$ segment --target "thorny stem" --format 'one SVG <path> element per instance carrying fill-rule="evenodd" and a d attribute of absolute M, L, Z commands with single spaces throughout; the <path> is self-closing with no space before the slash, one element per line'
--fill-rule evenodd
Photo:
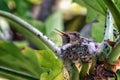
<path fill-rule="evenodd" d="M 100 46 L 99 57 L 100 62 L 102 59 L 102 61 L 105 60 L 106 56 L 107 58 L 110 53 L 112 49 L 110 45 L 109 45 L 107 41 L 114 41 L 113 38 L 113 25 L 114 21 L 112 15 L 109 10 L 108 8 L 107 12 L 106 17 L 105 30 L 104 37 L 103 41 Z M 108 47 L 105 47 L 106 46 Z"/>
<path fill-rule="evenodd" d="M 113 41 L 113 27 L 114 21 L 112 15 L 108 9 L 107 11 L 106 22 L 105 27 L 106 27 L 105 31 L 104 40 L 108 40 Z"/>
<path fill-rule="evenodd" d="M 115 42 L 115 40 L 113 38 L 113 32 L 114 24 L 114 20 L 110 11 L 108 10 L 107 9 L 106 23 L 106 27 L 104 40 L 108 40 L 113 41 Z M 119 44 L 116 44 L 116 46 L 114 46 L 110 53 L 107 57 L 107 60 L 109 64 L 115 64 L 118 60 L 120 56 L 119 50 L 120 46 L 120 44 L 118 42 L 120 41 L 116 42 L 117 43 Z M 118 36 L 119 36 L 119 35 L 118 34 Z"/>
<path fill-rule="evenodd" d="M 115 21 L 116 24 L 120 32 L 120 21 L 119 23 L 120 19 L 119 16 L 120 18 L 120 13 L 118 9 L 115 5 L 112 0 L 103 0 L 111 12 Z"/>
<path fill-rule="evenodd" d="M 119 50 L 120 47 L 119 40 L 116 42 L 116 39 L 114 39 L 113 30 L 115 28 L 114 25 L 114 20 L 112 15 L 110 11 L 108 10 L 107 9 L 106 23 L 105 28 L 106 26 L 105 31 L 104 41 L 107 40 L 114 42 L 115 42 L 115 44 L 113 47 L 112 45 L 108 53 L 108 50 L 107 52 L 103 51 L 105 52 L 105 56 L 104 59 L 106 57 L 105 61 L 106 59 L 107 61 L 107 63 L 113 65 L 117 64 L 119 60 L 120 55 Z M 107 67 L 111 69 L 109 70 L 112 70 L 113 66 L 109 66 Z M 119 36 L 118 34 L 117 39 L 120 39 L 119 38 Z M 116 32 L 116 34 L 117 34 L 117 33 Z M 109 44 L 109 43 L 108 42 L 108 44 Z M 103 45 L 104 47 L 104 44 Z M 110 46 L 109 45 L 109 47 L 110 47 Z M 117 71 L 117 68 L 116 69 Z"/>
<path fill-rule="evenodd" d="M 108 40 L 114 42 L 115 42 L 117 43 L 114 46 L 111 45 L 112 49 L 111 47 L 109 55 L 108 53 L 105 54 L 106 58 L 108 64 L 111 64 L 106 68 L 112 71 L 118 71 L 116 70 L 120 69 L 120 67 L 118 67 L 120 64 L 119 65 L 120 61 L 119 63 L 120 59 L 119 61 L 120 55 L 120 51 L 119 53 L 120 49 L 120 42 L 119 44 L 120 41 L 119 40 L 116 42 L 116 40 L 117 39 L 114 39 L 113 31 L 114 27 L 114 20 L 115 20 L 116 23 L 118 27 L 118 28 L 120 32 L 120 25 L 118 21 L 120 21 L 118 18 L 119 18 L 120 14 L 113 2 L 111 0 L 107 1 L 109 0 L 104 0 L 104 1 L 107 5 L 110 10 L 110 11 L 108 10 L 107 9 L 106 23 L 105 27 L 106 25 L 106 27 L 104 40 Z M 119 39 L 119 35 L 116 37 Z M 111 13 L 109 12 L 111 11 Z M 114 18 L 113 20 L 113 16 Z"/>
<path fill-rule="evenodd" d="M 55 54 L 58 56 L 60 56 L 61 51 L 59 47 L 55 45 L 52 41 L 48 39 L 49 38 L 44 35 L 38 30 L 34 27 L 23 20 L 16 16 L 11 14 L 4 11 L 1 11 L 0 9 L 0 16 L 1 16 L 5 18 L 11 20 L 9 21 L 13 21 L 25 29 L 29 30 L 29 31 L 35 35 L 43 42 L 44 42 L 45 46 L 46 44 L 48 48 L 57 53 Z M 38 44 L 40 45 L 39 42 Z"/>

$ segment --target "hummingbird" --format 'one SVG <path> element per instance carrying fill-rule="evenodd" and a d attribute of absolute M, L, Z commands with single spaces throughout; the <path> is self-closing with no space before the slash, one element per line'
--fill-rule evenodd
<path fill-rule="evenodd" d="M 80 59 L 83 61 L 88 62 L 92 61 L 89 59 L 92 59 L 88 56 L 92 55 L 90 54 L 95 55 L 97 48 L 97 43 L 96 42 L 92 40 L 81 36 L 82 35 L 78 32 L 62 32 L 57 30 L 59 35 L 61 36 L 63 40 L 63 44 L 62 44 L 61 48 L 63 52 L 62 52 L 64 59 L 70 59 L 74 61 Z"/>
<path fill-rule="evenodd" d="M 80 33 L 76 32 L 64 32 L 57 30 L 57 34 L 59 34 L 62 38 L 62 42 L 63 40 L 62 45 L 64 45 L 70 43 L 72 43 L 79 40 L 80 38 Z"/>

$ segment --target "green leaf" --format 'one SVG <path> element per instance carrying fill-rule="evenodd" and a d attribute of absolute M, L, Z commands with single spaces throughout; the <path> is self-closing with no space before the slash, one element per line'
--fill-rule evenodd
<path fill-rule="evenodd" d="M 2 10 L 10 12 L 10 10 L 5 0 L 0 0 L 0 10 Z"/>
<path fill-rule="evenodd" d="M 38 50 L 33 50 L 27 47 L 23 47 L 21 52 L 19 48 L 17 48 L 14 44 L 10 42 L 6 42 L 0 41 L 0 66 L 6 67 L 4 68 L 2 68 L 0 67 L 0 77 L 3 77 L 16 80 L 22 78 L 24 78 L 21 80 L 28 79 L 25 77 L 21 77 L 21 75 L 27 76 L 26 75 L 27 72 L 28 76 L 30 75 L 34 77 L 39 78 L 39 75 L 41 80 L 54 80 L 52 79 L 57 80 L 63 80 L 63 74 L 62 70 L 63 64 L 61 60 L 62 59 L 57 58 L 52 51 L 48 50 L 36 51 Z M 21 74 L 24 73 L 26 74 Z M 13 70 L 10 70 L 11 69 Z M 19 75 L 16 75 L 17 74 Z"/>
<path fill-rule="evenodd" d="M 46 20 L 45 25 L 45 31 L 47 36 L 52 40 L 53 40 L 53 43 L 54 41 L 57 45 L 61 45 L 62 44 L 62 40 L 60 36 L 59 35 L 55 33 L 55 29 L 62 31 L 63 29 L 63 23 L 62 18 L 62 14 L 60 10 L 59 10 L 54 13 Z"/>
<path fill-rule="evenodd" d="M 48 71 L 41 74 L 40 79 L 43 80 L 53 80 L 59 75 L 61 75 L 62 70 L 63 66 L 63 64 L 61 60 L 62 59 L 57 58 L 54 54 L 54 53 L 49 50 L 44 50 L 36 52 L 38 53 L 37 56 L 39 60 L 39 64 L 43 67 L 47 69 L 48 69 Z M 59 78 L 59 80 L 63 80 L 62 79 L 63 76 L 60 76 L 61 78 Z"/>
<path fill-rule="evenodd" d="M 73 2 L 76 2 L 83 6 L 87 6 L 85 7 L 90 8 L 97 12 L 98 12 L 103 15 L 105 15 L 105 13 L 106 9 L 104 8 L 106 8 L 104 2 L 100 0 L 95 1 L 97 0 L 73 0 Z M 93 2 L 94 2 L 94 3 L 93 4 Z"/>
<path fill-rule="evenodd" d="M 76 2 L 83 6 L 87 8 L 87 22 L 89 22 L 93 20 L 98 19 L 99 22 L 95 24 L 93 24 L 92 33 L 92 35 L 93 39 L 94 39 L 99 42 L 101 42 L 103 38 L 104 28 L 105 20 L 105 16 L 106 8 L 104 2 L 100 0 L 73 0 L 73 2 Z M 97 33 L 99 34 L 96 34 Z"/>
<path fill-rule="evenodd" d="M 36 54 L 37 54 L 39 53 L 35 50 L 30 49 L 32 48 L 24 47 L 24 49 L 22 51 L 26 59 L 27 59 L 30 63 L 32 67 L 33 65 L 34 71 L 35 69 L 37 73 L 38 74 L 40 75 L 41 74 L 46 71 L 48 71 L 44 68 L 40 66 L 42 65 L 40 65 Z M 38 70 L 36 70 L 36 69 L 37 69 Z"/>
<path fill-rule="evenodd" d="M 28 80 L 20 77 L 18 77 L 14 76 L 14 75 L 3 72 L 0 71 L 0 77 L 9 79 L 10 80 Z"/>
<path fill-rule="evenodd" d="M 114 2 L 119 10 L 120 10 L 120 6 L 118 5 L 120 5 L 120 1 L 118 0 L 114 0 Z"/>
<path fill-rule="evenodd" d="M 110 1 L 106 0 L 103 0 L 105 4 L 106 4 L 110 11 L 112 15 L 117 26 L 119 31 L 120 31 L 120 22 L 119 24 L 120 18 L 119 19 L 120 16 L 120 12 L 117 6 L 118 5 L 114 5 L 116 4 L 112 1 L 114 0 L 108 0 Z"/>
<path fill-rule="evenodd" d="M 22 34 L 33 43 L 34 43 L 35 46 L 39 49 L 46 49 L 47 48 L 44 44 L 38 37 L 39 36 L 35 36 L 37 35 L 32 33 L 27 29 L 26 29 L 23 27 L 22 27 L 14 22 L 10 21 L 9 21 L 14 29 L 21 33 Z M 32 36 L 32 37 L 31 38 L 31 36 Z M 40 46 L 40 44 L 41 44 L 41 45 Z"/>
<path fill-rule="evenodd" d="M 118 80 L 120 80 L 120 70 L 118 70 L 117 73 L 118 76 Z"/>
<path fill-rule="evenodd" d="M 70 60 L 65 60 L 64 63 L 64 65 L 69 75 L 69 78 L 68 76 L 66 77 L 70 79 L 68 80 L 79 80 L 79 72 L 75 64 Z M 64 70 L 65 70 L 65 69 L 64 68 Z"/>
<path fill-rule="evenodd" d="M 14 0 L 14 1 L 16 5 L 16 14 L 25 18 L 27 17 L 28 18 L 32 18 L 32 16 L 29 10 L 30 5 L 29 4 L 26 0 Z"/>
<path fill-rule="evenodd" d="M 32 25 L 44 34 L 45 34 L 45 24 L 42 22 L 37 20 L 31 19 L 33 20 L 29 19 L 23 19 Z"/>
<path fill-rule="evenodd" d="M 65 72 L 61 71 L 61 73 L 59 73 L 57 77 L 56 76 L 54 80 L 64 80 L 64 77 L 63 79 L 64 74 L 63 73 Z"/>
<path fill-rule="evenodd" d="M 0 74 L 3 74 L 3 76 L 1 77 L 6 76 L 11 77 L 9 79 L 13 77 L 14 75 L 14 78 L 17 76 L 22 78 L 34 80 L 39 80 L 39 79 L 31 75 L 18 71 L 8 68 L 1 66 L 0 67 L 0 71 L 3 72 L 3 73 Z M 5 72 L 9 74 L 8 75 L 6 74 L 4 75 L 4 71 Z M 10 75 L 12 76 L 9 76 Z M 16 80 L 16 79 L 15 78 L 15 80 Z"/>
<path fill-rule="evenodd" d="M 94 16 L 96 16 L 94 18 L 95 20 L 95 18 L 98 19 L 99 22 L 94 24 L 93 23 L 92 30 L 92 35 L 93 39 L 97 41 L 97 42 L 101 42 L 103 40 L 104 34 L 104 30 L 105 20 L 105 16 L 102 15 L 98 13 L 98 14 L 92 12 L 92 9 L 91 11 L 87 13 L 90 15 L 87 15 L 91 17 L 90 18 Z M 96 35 L 96 33 L 97 33 L 97 34 Z"/>
<path fill-rule="evenodd" d="M 19 71 L 30 74 L 34 76 L 39 77 L 39 75 L 36 71 L 36 69 L 32 66 L 34 65 L 30 63 L 24 56 L 20 51 L 21 50 L 17 48 L 14 44 L 10 42 L 6 42 L 0 41 L 0 56 L 1 54 L 0 59 L 0 66 L 1 66 L 15 70 L 19 72 Z"/>

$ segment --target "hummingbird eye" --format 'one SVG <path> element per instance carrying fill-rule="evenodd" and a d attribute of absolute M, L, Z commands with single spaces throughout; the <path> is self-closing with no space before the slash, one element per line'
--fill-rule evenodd
<path fill-rule="evenodd" d="M 63 44 L 70 43 L 70 39 L 68 35 L 65 35 L 63 38 Z"/>

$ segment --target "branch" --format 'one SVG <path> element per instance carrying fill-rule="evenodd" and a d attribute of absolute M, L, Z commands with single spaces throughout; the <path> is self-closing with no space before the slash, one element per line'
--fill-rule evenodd
<path fill-rule="evenodd" d="M 28 38 L 32 40 L 35 44 L 35 46 L 36 44 L 38 48 L 41 49 L 41 41 L 40 43 L 41 40 L 45 45 L 43 47 L 42 45 L 43 48 L 42 49 L 47 49 L 47 47 L 53 51 L 57 53 L 56 54 L 57 56 L 61 56 L 58 54 L 62 52 L 61 51 L 59 47 L 55 45 L 52 41 L 48 39 L 49 38 L 45 36 L 37 29 L 23 20 L 18 17 L 7 12 L 3 11 L 0 10 L 0 16 L 1 16 L 13 22 L 14 23 L 20 25 L 18 26 L 13 26 L 15 27 L 11 26 L 14 28 L 18 30 L 19 32 L 20 30 L 18 29 L 23 29 L 23 31 L 21 30 L 22 33 L 28 37 L 26 38 Z M 40 40 L 39 42 L 36 42 L 36 40 L 33 38 L 31 37 L 35 37 L 37 40 L 38 41 L 38 38 Z M 28 31 L 26 33 L 30 32 L 29 33 L 29 34 L 27 35 L 26 35 L 24 31 Z M 28 36 L 30 34 L 32 34 L 34 36 Z"/>

